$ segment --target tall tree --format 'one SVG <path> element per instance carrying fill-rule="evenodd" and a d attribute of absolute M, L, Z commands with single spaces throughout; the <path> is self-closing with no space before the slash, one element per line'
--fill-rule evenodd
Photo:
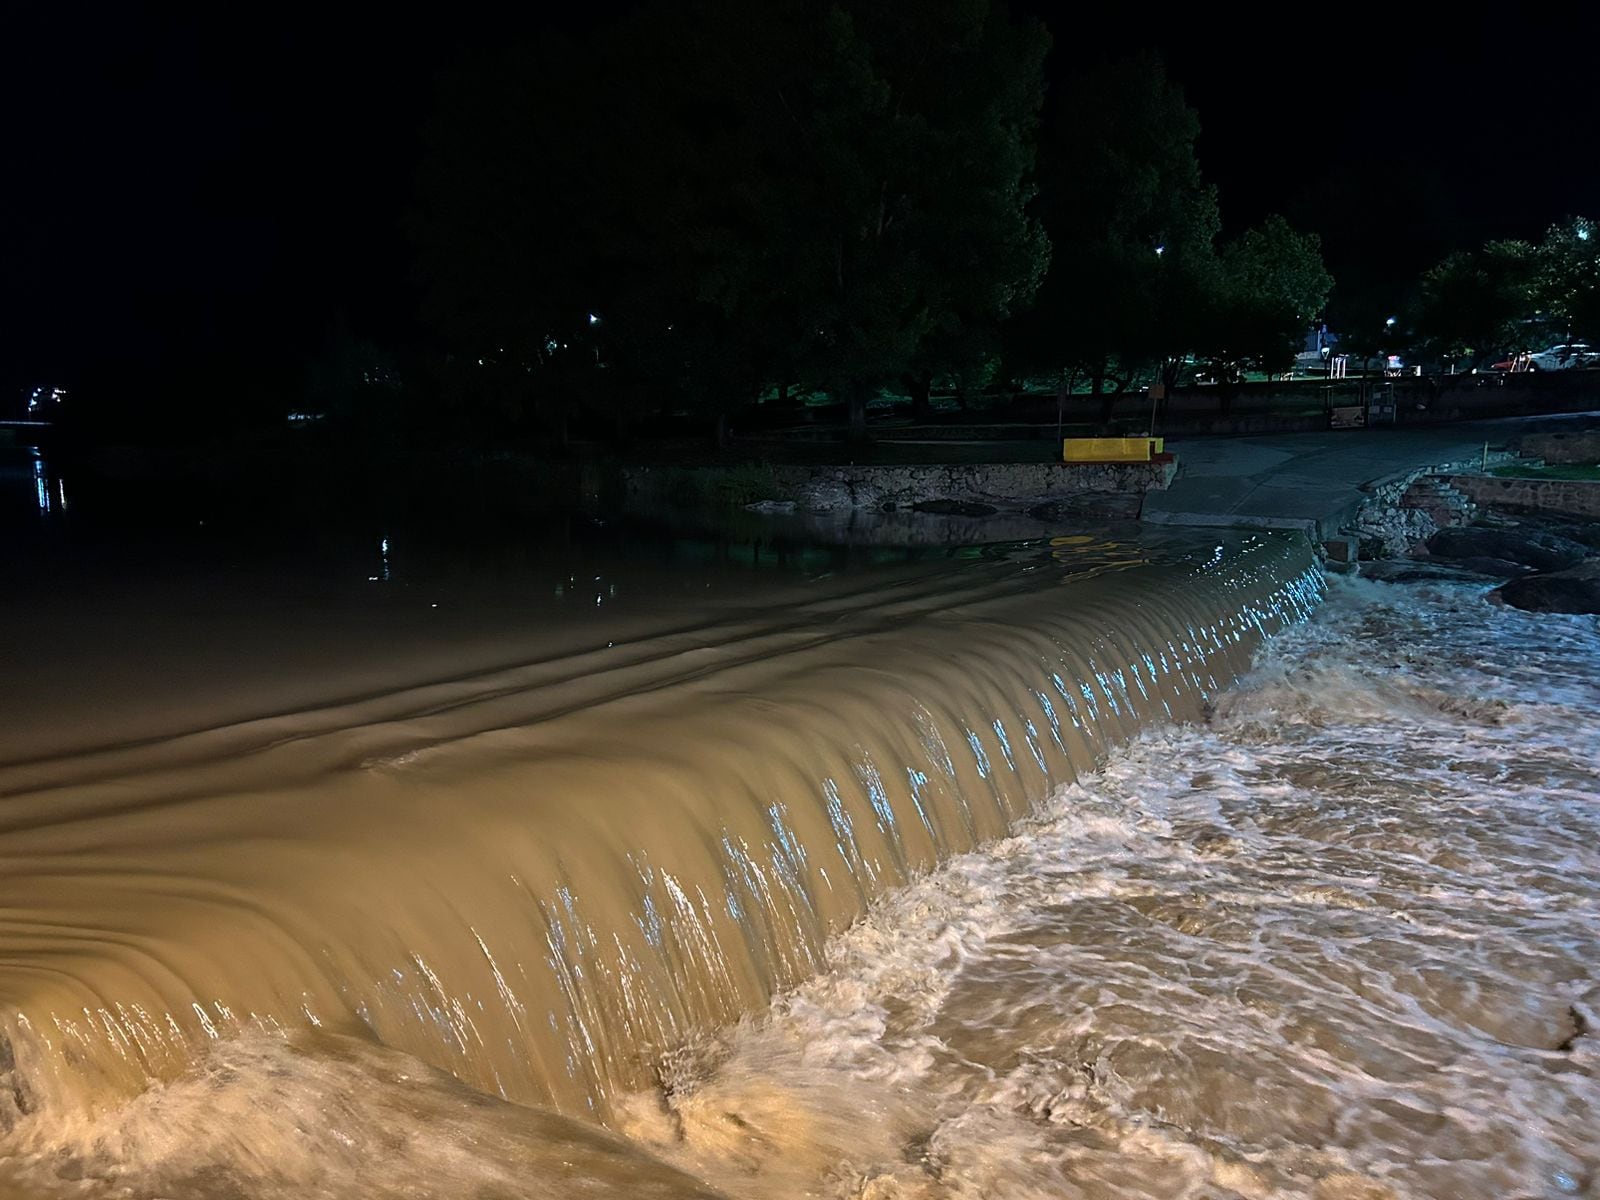
<path fill-rule="evenodd" d="M 1453 253 L 1423 274 L 1418 287 L 1412 323 L 1423 346 L 1441 357 L 1454 359 L 1520 347 L 1535 308 L 1536 263 L 1533 246 L 1523 241 L 1491 241 L 1480 249 Z"/>
<path fill-rule="evenodd" d="M 409 223 L 426 287 L 425 318 L 451 356 L 459 386 L 450 390 L 471 397 L 483 432 L 539 426 L 564 429 L 569 405 L 596 359 L 587 345 L 587 314 L 606 309 L 610 275 L 594 252 L 606 216 L 595 208 L 603 192 L 585 147 L 599 135 L 594 113 L 573 99 L 582 95 L 596 60 L 583 46 L 559 40 L 531 47 L 516 47 L 466 60 L 442 81 L 437 109 L 424 132 L 424 155 Z"/>
<path fill-rule="evenodd" d="M 810 282 L 809 313 L 814 333 L 804 351 L 804 370 L 847 403 L 852 435 L 864 435 L 867 398 L 876 386 L 919 370 L 952 345 L 971 343 L 1032 296 L 1044 271 L 1049 247 L 1039 224 L 1029 216 L 1034 128 L 1042 96 L 1042 68 L 1049 40 L 1038 22 L 1013 22 L 993 0 L 939 0 L 912 6 L 885 0 L 856 0 L 827 10 L 832 86 L 824 91 L 796 82 L 798 102 L 787 105 L 796 135 L 790 195 L 803 206 L 794 275 Z"/>
<path fill-rule="evenodd" d="M 1109 392 L 1100 416 L 1105 420 L 1118 392 L 1134 371 L 1185 354 L 1200 336 L 1218 275 L 1214 241 L 1221 226 L 1215 192 L 1202 178 L 1194 147 L 1200 131 L 1199 118 L 1156 54 L 1142 54 L 1079 74 L 1068 81 L 1048 110 L 1041 150 L 1039 212 L 1052 244 L 1051 268 L 1034 311 L 1017 326 L 1022 354 L 1036 365 L 1085 373 L 1095 393 Z"/>
<path fill-rule="evenodd" d="M 1550 227 L 1540 245 L 1537 254 L 1537 294 L 1549 315 L 1562 324 L 1566 336 L 1600 340 L 1600 225 L 1587 217 L 1571 217 Z"/>
<path fill-rule="evenodd" d="M 523 369 L 549 366 L 593 312 L 605 324 L 604 353 L 593 355 L 590 384 L 605 401 L 647 392 L 679 407 L 719 415 L 754 397 L 764 380 L 820 383 L 847 401 L 854 433 L 863 434 L 870 391 L 920 364 L 933 343 L 993 324 L 1031 294 L 1043 269 L 1048 243 L 1026 211 L 1046 36 L 1037 22 L 1014 22 L 990 0 L 937 0 L 911 7 L 880 0 L 778 0 L 754 9 L 730 0 L 660 1 L 605 32 L 588 53 L 510 57 L 458 83 L 431 138 L 418 230 L 440 325 L 459 343 L 503 348 Z"/>
<path fill-rule="evenodd" d="M 1208 340 L 1209 355 L 1233 373 L 1248 368 L 1275 373 L 1290 368 L 1311 324 L 1325 304 L 1334 282 L 1324 265 L 1317 235 L 1296 231 L 1283 216 L 1273 214 L 1257 228 L 1247 231 L 1223 247 L 1221 281 Z"/>

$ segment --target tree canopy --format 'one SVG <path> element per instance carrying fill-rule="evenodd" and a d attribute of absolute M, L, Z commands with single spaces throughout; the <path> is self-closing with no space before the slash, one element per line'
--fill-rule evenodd
<path fill-rule="evenodd" d="M 939 0 L 911 7 L 880 0 L 783 0 L 753 9 L 724 0 L 650 6 L 582 48 L 560 43 L 474 65 L 447 89 L 431 133 L 415 227 L 437 326 L 471 361 L 504 362 L 523 377 L 530 407 L 546 407 L 564 354 L 615 404 L 643 395 L 662 406 L 721 412 L 755 397 L 763 382 L 801 380 L 835 392 L 861 431 L 870 389 L 926 362 L 936 347 L 997 322 L 1032 296 L 1048 259 L 1048 243 L 1027 209 L 1046 34 L 1037 22 L 1016 22 L 990 0 Z"/>
<path fill-rule="evenodd" d="M 1141 54 L 1080 73 L 1050 102 L 1041 143 L 1041 188 L 1038 210 L 1052 245 L 1052 264 L 1034 310 L 1014 329 L 1014 354 L 1032 366 L 1087 374 L 1097 393 L 1110 378 L 1116 391 L 1130 370 L 1173 353 L 1184 353 L 1196 336 L 1216 269 L 1214 242 L 1221 224 L 1215 191 L 1203 181 L 1195 151 L 1200 121 L 1155 54 Z"/>
<path fill-rule="evenodd" d="M 1600 225 L 1587 217 L 1572 217 L 1551 226 L 1536 252 L 1536 294 L 1550 316 L 1561 326 L 1564 335 L 1600 340 Z"/>
<path fill-rule="evenodd" d="M 1052 263 L 1035 307 L 1012 326 L 1011 351 L 1028 368 L 1087 376 L 1092 392 L 1105 395 L 1100 417 L 1108 419 L 1117 394 L 1135 375 L 1157 372 L 1170 387 L 1187 361 L 1203 358 L 1232 375 L 1247 367 L 1279 371 L 1288 365 L 1332 287 L 1315 236 L 1297 232 L 1279 215 L 1218 248 L 1222 220 L 1217 193 L 1202 177 L 1196 152 L 1200 121 L 1156 55 L 1141 54 L 1086 71 L 1072 80 L 1049 107 L 1042 142 L 1039 211 L 1052 243 Z"/>
<path fill-rule="evenodd" d="M 1523 337 L 1523 327 L 1533 311 L 1536 264 L 1533 245 L 1520 241 L 1494 241 L 1477 250 L 1455 252 L 1425 273 L 1419 284 L 1413 325 L 1422 344 L 1434 353 L 1451 359 L 1513 346 Z"/>
<path fill-rule="evenodd" d="M 1283 216 L 1274 214 L 1224 247 L 1217 305 L 1207 340 L 1211 357 L 1233 369 L 1250 367 L 1273 374 L 1290 368 L 1309 328 L 1327 301 L 1334 281 L 1324 266 L 1318 236 L 1296 231 Z"/>
<path fill-rule="evenodd" d="M 1450 358 L 1537 348 L 1536 343 L 1600 337 L 1600 230 L 1590 218 L 1571 217 L 1551 226 L 1537 245 L 1521 240 L 1493 240 L 1478 248 L 1454 252 L 1423 274 L 1418 284 L 1412 314 L 1418 344 L 1424 351 Z"/>

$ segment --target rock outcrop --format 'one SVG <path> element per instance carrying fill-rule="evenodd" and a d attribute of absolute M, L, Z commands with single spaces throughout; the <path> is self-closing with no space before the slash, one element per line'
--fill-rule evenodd
<path fill-rule="evenodd" d="M 1494 580 L 1508 578 L 1505 574 L 1472 570 L 1458 564 L 1416 560 L 1400 559 L 1363 562 L 1360 566 L 1360 577 L 1377 582 L 1394 583 L 1442 582 L 1485 585 Z M 1512 564 L 1517 572 L 1526 570 Z"/>
<path fill-rule="evenodd" d="M 1426 546 L 1430 557 L 1448 560 L 1496 560 L 1525 566 L 1541 572 L 1556 572 L 1574 566 L 1588 557 L 1589 548 L 1582 543 L 1556 535 L 1519 528 L 1493 528 L 1471 526 L 1440 529 L 1427 539 Z"/>
<path fill-rule="evenodd" d="M 1528 575 L 1504 584 L 1495 594 L 1509 605 L 1529 611 L 1557 613 L 1600 614 L 1600 559 L 1590 559 L 1571 568 Z"/>

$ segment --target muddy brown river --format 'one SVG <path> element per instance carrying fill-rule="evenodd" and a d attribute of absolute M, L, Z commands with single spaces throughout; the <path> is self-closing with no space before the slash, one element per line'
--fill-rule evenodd
<path fill-rule="evenodd" d="M 919 554 L 740 553 L 642 563 L 638 555 L 537 557 L 485 577 L 415 569 L 386 537 L 359 575 L 284 584 L 281 572 L 194 580 L 165 570 L 86 590 L 65 574 L 54 606 L 12 596 L 7 716 L 0 752 L 0 1195 L 55 1197 L 1337 1197 L 1587 1195 L 1597 1186 L 1595 1030 L 1600 944 L 1600 634 L 1592 618 L 1534 616 L 1489 605 L 1473 587 L 1324 582 L 1305 545 L 1288 536 L 1156 537 L 1121 528 Z"/>

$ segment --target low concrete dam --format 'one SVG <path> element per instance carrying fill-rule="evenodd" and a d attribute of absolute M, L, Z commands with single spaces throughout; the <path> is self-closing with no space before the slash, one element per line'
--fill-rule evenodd
<path fill-rule="evenodd" d="M 423 1194 L 369 1175 L 359 1187 L 296 1161 L 275 1106 L 304 1103 L 338 1129 L 341 1106 L 374 1105 L 356 1124 L 451 1127 L 518 1181 L 438 1195 L 696 1195 L 704 1185 L 607 1132 L 631 1128 L 639 1094 L 669 1088 L 673 1056 L 753 1015 L 829 964 L 829 943 L 879 901 L 950 859 L 1004 837 L 1113 749 L 1155 723 L 1194 721 L 1248 665 L 1261 640 L 1312 611 L 1323 582 L 1307 542 L 1287 535 L 1234 535 L 1137 543 L 1085 535 L 956 554 L 868 573 L 827 573 L 704 604 L 686 593 L 683 575 L 628 584 L 648 602 L 614 626 L 547 620 L 514 661 L 495 660 L 493 635 L 458 655 L 341 676 L 337 661 L 275 658 L 198 675 L 188 694 L 155 697 L 103 665 L 77 699 L 58 688 L 51 719 L 12 732 L 0 776 L 0 1181 L 25 1180 L 21 1193 L 222 1195 Z M 171 1123 L 203 1124 L 220 1121 L 200 1142 L 263 1122 L 278 1131 L 252 1162 L 173 1149 Z M 601 608 L 608 584 L 571 575 L 566 603 Z"/>

